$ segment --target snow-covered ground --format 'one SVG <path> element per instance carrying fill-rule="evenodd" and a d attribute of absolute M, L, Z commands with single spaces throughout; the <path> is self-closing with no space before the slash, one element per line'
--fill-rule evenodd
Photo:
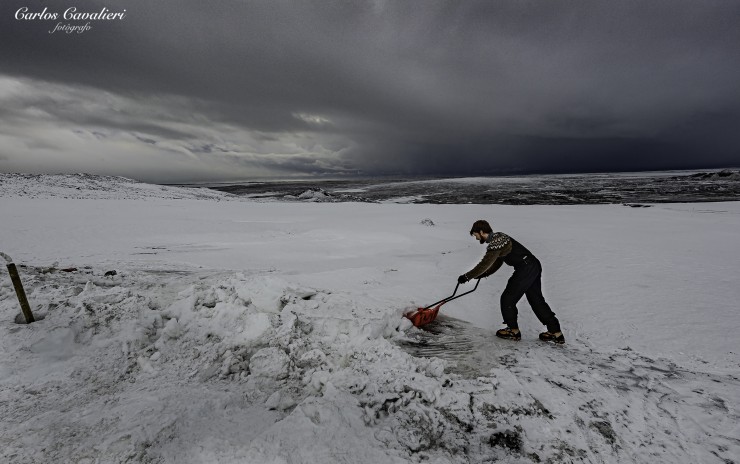
<path fill-rule="evenodd" d="M 44 319 L 29 325 L 14 323 L 19 307 L 6 272 L 0 275 L 0 462 L 344 463 L 407 462 L 575 462 L 740 463 L 740 317 L 737 278 L 740 267 L 740 203 L 664 204 L 642 209 L 615 205 L 559 206 L 433 205 L 219 201 L 221 194 L 178 200 L 176 187 L 140 186 L 151 193 L 133 200 L 126 191 L 101 198 L 99 190 L 76 189 L 75 198 L 58 198 L 55 181 L 37 177 L 34 195 L 6 176 L 0 192 L 0 250 L 12 256 L 20 268 L 33 310 Z M 543 261 L 545 295 L 562 322 L 568 344 L 554 347 L 536 340 L 540 327 L 525 300 L 520 303 L 521 343 L 496 339 L 492 332 L 500 326 L 499 296 L 511 271 L 505 267 L 471 294 L 444 306 L 438 323 L 423 331 L 410 327 L 402 312 L 451 294 L 457 275 L 472 268 L 484 251 L 467 233 L 474 220 L 483 218 L 525 244 Z"/>

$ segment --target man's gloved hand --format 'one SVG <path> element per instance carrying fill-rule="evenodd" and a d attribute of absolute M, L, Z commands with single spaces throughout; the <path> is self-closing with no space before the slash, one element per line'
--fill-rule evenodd
<path fill-rule="evenodd" d="M 463 274 L 464 275 L 460 275 L 457 280 L 458 282 L 458 284 L 463 284 L 467 282 L 468 280 L 468 278 Z"/>

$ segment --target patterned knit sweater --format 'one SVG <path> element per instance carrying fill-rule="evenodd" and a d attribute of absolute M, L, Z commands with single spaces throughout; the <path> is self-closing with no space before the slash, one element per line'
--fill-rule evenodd
<path fill-rule="evenodd" d="M 486 252 L 479 264 L 475 266 L 472 270 L 464 274 L 468 280 L 484 278 L 489 276 L 496 272 L 504 263 L 504 258 L 511 252 L 513 245 L 513 240 L 506 234 L 499 232 L 489 234 L 487 241 L 488 243 Z"/>

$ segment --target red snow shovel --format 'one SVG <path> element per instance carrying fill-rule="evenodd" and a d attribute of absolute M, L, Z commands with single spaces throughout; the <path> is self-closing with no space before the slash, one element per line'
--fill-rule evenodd
<path fill-rule="evenodd" d="M 473 292 L 477 289 L 480 279 L 478 279 L 474 288 L 464 293 L 457 295 L 456 294 L 460 284 L 458 283 L 453 294 L 429 306 L 423 308 L 419 308 L 404 315 L 411 320 L 414 326 L 419 327 L 428 324 L 435 320 L 441 306 L 448 302 Z"/>

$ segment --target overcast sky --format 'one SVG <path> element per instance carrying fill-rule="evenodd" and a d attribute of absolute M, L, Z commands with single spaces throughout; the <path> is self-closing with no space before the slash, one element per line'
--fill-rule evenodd
<path fill-rule="evenodd" d="M 149 181 L 172 182 L 298 175 L 473 175 L 549 172 L 585 172 L 728 167 L 740 165 L 740 0 L 538 1 L 445 1 L 417 0 L 336 1 L 156 0 L 76 1 L 4 0 L 0 6 L 0 172 L 82 172 L 123 175 Z M 78 12 L 127 11 L 123 20 L 89 21 L 93 29 L 80 33 L 49 32 L 58 24 L 84 25 L 86 21 L 65 21 L 61 14 L 74 5 Z M 30 12 L 57 12 L 58 20 L 18 20 L 15 13 L 23 6 Z"/>

